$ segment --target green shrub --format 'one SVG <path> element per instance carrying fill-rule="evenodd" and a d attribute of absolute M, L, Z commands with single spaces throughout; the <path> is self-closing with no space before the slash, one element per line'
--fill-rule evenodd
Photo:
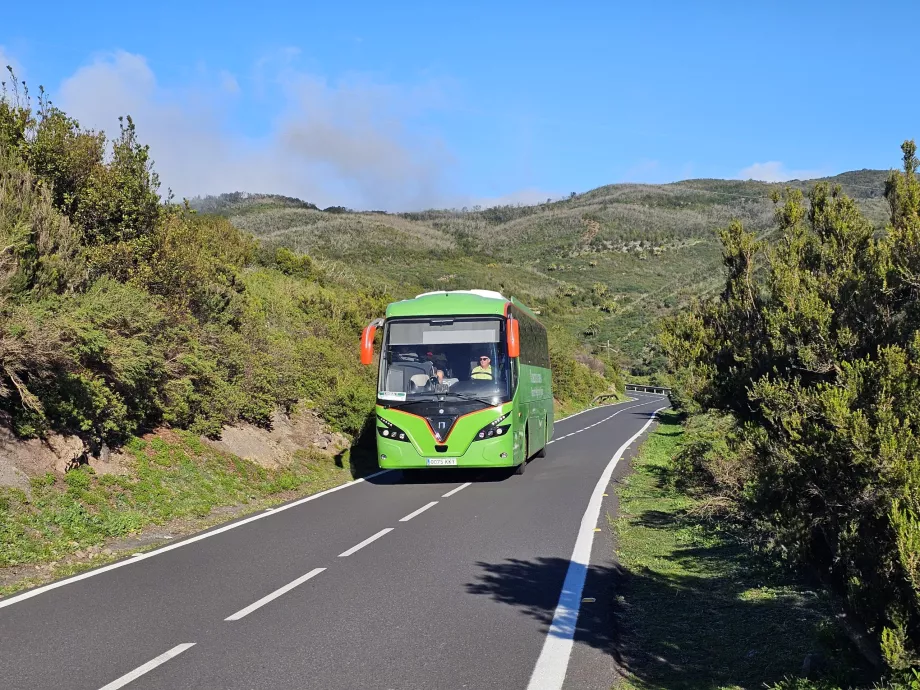
<path fill-rule="evenodd" d="M 780 240 L 766 247 L 736 221 L 721 233 L 727 278 L 719 299 L 700 303 L 668 323 L 661 338 L 676 380 L 677 400 L 688 410 L 718 410 L 736 419 L 749 452 L 736 455 L 745 483 L 740 505 L 780 555 L 823 573 L 877 638 L 891 669 L 907 669 L 920 660 L 920 407 L 920 301 L 920 191 L 914 142 L 904 142 L 904 172 L 891 174 L 886 193 L 892 214 L 886 232 L 877 234 L 852 200 L 823 182 L 810 191 L 808 206 L 797 189 L 775 197 Z M 682 460 L 691 468 L 712 466 L 706 455 L 721 452 L 711 437 Z"/>
<path fill-rule="evenodd" d="M 743 442 L 733 416 L 715 412 L 691 417 L 685 422 L 685 431 L 680 448 L 673 459 L 673 480 L 678 487 L 683 489 L 697 487 L 724 497 L 739 499 L 748 479 L 748 463 L 743 455 Z"/>
<path fill-rule="evenodd" d="M 611 389 L 611 382 L 585 364 L 577 360 L 578 350 L 574 340 L 559 330 L 554 330 L 549 333 L 550 343 L 550 358 L 552 369 L 553 394 L 556 399 L 575 406 L 586 406 L 594 397 Z"/>
<path fill-rule="evenodd" d="M 215 437 L 224 425 L 240 420 L 266 425 L 276 411 L 309 403 L 337 430 L 358 435 L 373 408 L 375 372 L 359 364 L 357 349 L 361 328 L 384 312 L 387 303 L 413 292 L 415 285 L 387 286 L 342 267 L 242 233 L 226 216 L 203 214 L 161 199 L 148 148 L 139 143 L 134 123 L 127 117 L 111 142 L 103 132 L 87 131 L 42 96 L 35 112 L 26 93 L 13 89 L 0 97 L 0 246 L 10 248 L 0 254 L 0 411 L 9 414 L 17 434 L 33 436 L 55 431 L 79 434 L 92 444 L 124 442 L 142 431 L 164 424 Z M 448 215 L 439 219 L 467 240 L 458 244 L 447 231 L 410 229 L 403 219 L 330 208 L 323 213 L 311 204 L 271 195 L 252 198 L 253 202 L 275 215 L 246 214 L 282 223 L 308 221 L 328 256 L 351 244 L 363 252 L 360 266 L 411 261 L 414 267 L 434 267 L 416 280 L 435 288 L 446 271 L 463 262 L 477 270 L 477 285 L 526 295 L 533 278 L 524 270 L 512 275 L 484 268 L 494 260 L 480 245 L 481 235 Z M 577 407 L 620 383 L 617 370 L 606 367 L 560 329 L 551 351 L 557 400 Z M 593 311 L 592 333 L 600 328 L 599 306 L 612 314 L 608 285 L 597 281 L 572 293 L 577 301 Z M 527 218 L 533 209 L 500 207 L 481 213 L 476 228 Z M 235 194 L 212 208 L 219 212 L 243 208 L 244 195 Z M 408 247 L 405 256 L 391 256 L 396 240 Z"/>

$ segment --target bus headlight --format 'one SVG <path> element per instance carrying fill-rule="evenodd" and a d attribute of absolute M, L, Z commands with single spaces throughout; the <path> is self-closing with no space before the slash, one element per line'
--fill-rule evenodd
<path fill-rule="evenodd" d="M 378 416 L 376 420 L 385 426 L 377 426 L 377 434 L 390 440 L 409 442 L 409 437 L 405 432 L 390 422 Z"/>
<path fill-rule="evenodd" d="M 480 440 L 484 440 L 508 434 L 510 428 L 510 424 L 502 425 L 500 424 L 511 414 L 508 412 L 484 427 L 478 432 L 474 438 L 474 441 Z"/>

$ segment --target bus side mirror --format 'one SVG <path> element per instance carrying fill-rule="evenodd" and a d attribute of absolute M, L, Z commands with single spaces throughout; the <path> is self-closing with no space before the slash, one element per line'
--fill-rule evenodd
<path fill-rule="evenodd" d="M 520 353 L 519 322 L 512 317 L 508 317 L 507 322 L 508 326 L 507 331 L 507 343 L 508 355 L 511 359 L 519 357 Z"/>
<path fill-rule="evenodd" d="M 361 347 L 361 365 L 372 365 L 374 352 L 374 342 L 377 325 L 372 323 L 363 329 Z"/>

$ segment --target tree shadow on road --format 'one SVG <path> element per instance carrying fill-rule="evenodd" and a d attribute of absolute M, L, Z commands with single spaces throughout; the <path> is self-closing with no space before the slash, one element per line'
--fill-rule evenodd
<path fill-rule="evenodd" d="M 575 644 L 587 645 L 611 656 L 628 682 L 639 688 L 695 689 L 728 686 L 758 688 L 781 681 L 785 676 L 800 674 L 807 656 L 812 667 L 839 683 L 855 680 L 848 664 L 854 653 L 830 621 L 826 600 L 803 587 L 787 586 L 765 580 L 757 572 L 738 569 L 739 549 L 720 542 L 708 548 L 680 549 L 673 557 L 691 561 L 702 570 L 692 575 L 668 576 L 644 567 L 629 571 L 615 564 L 588 566 L 582 596 L 596 601 L 582 604 L 574 631 Z M 475 582 L 467 583 L 467 591 L 518 608 L 541 623 L 544 631 L 549 630 L 570 561 L 558 558 L 536 558 L 528 560 L 512 559 L 494 563 L 478 562 L 482 571 Z M 653 529 L 673 529 L 677 526 L 657 514 L 636 516 Z"/>

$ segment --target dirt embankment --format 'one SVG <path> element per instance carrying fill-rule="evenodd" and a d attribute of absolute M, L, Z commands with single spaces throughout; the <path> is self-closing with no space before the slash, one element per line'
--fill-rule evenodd
<path fill-rule="evenodd" d="M 0 414 L 0 487 L 13 487 L 29 492 L 31 478 L 51 473 L 59 475 L 76 466 L 87 464 L 98 474 L 129 474 L 132 466 L 125 455 L 104 447 L 93 452 L 79 436 L 52 434 L 43 439 L 17 439 L 11 430 L 9 419 Z M 221 451 L 228 452 L 268 468 L 275 468 L 285 465 L 296 452 L 314 449 L 334 455 L 349 447 L 349 439 L 342 434 L 330 431 L 324 421 L 312 410 L 302 410 L 290 416 L 280 412 L 274 414 L 269 429 L 245 423 L 225 427 L 219 440 L 201 438 L 203 442 Z"/>
<path fill-rule="evenodd" d="M 24 440 L 16 438 L 11 429 L 8 418 L 0 413 L 0 486 L 15 487 L 28 492 L 30 487 L 30 478 L 42 476 L 48 473 L 62 474 L 77 465 L 88 464 L 98 473 L 127 473 L 121 454 L 110 452 L 106 449 L 94 456 L 79 437 L 52 434 L 43 439 L 32 439 Z"/>
<path fill-rule="evenodd" d="M 219 440 L 201 439 L 206 443 L 219 450 L 233 454 L 269 468 L 281 467 L 296 452 L 309 449 L 316 449 L 334 455 L 347 448 L 350 442 L 348 438 L 342 434 L 330 431 L 324 421 L 313 410 L 302 410 L 291 416 L 278 412 L 273 415 L 270 430 L 246 423 L 225 427 Z"/>
<path fill-rule="evenodd" d="M 218 497 L 205 515 L 186 512 L 161 520 L 146 514 L 141 527 L 119 536 L 87 537 L 64 544 L 55 542 L 48 552 L 36 558 L 33 552 L 25 560 L 5 559 L 11 564 L 0 567 L 0 595 L 10 594 L 27 586 L 34 586 L 171 542 L 181 537 L 243 515 L 339 484 L 352 478 L 351 472 L 334 458 L 350 446 L 348 437 L 334 432 L 310 409 L 290 415 L 276 414 L 267 429 L 245 423 L 225 428 L 220 439 L 198 439 L 208 449 L 200 452 L 170 429 L 156 429 L 142 438 L 146 447 L 171 448 L 173 453 L 192 452 L 201 467 L 218 459 L 217 467 L 201 471 L 186 480 L 194 484 L 220 468 L 233 468 L 235 463 L 218 462 L 229 453 L 266 468 L 268 477 L 277 476 L 290 468 L 296 481 L 290 488 L 268 488 L 261 492 L 258 483 L 253 484 L 251 473 L 243 472 L 240 479 L 250 481 L 244 498 Z M 51 489 L 47 481 L 33 482 L 33 478 L 43 478 L 49 473 L 60 479 L 69 469 L 88 465 L 97 474 L 124 474 L 131 485 L 139 480 L 137 451 L 121 453 L 102 448 L 94 453 L 76 436 L 51 435 L 44 439 L 20 440 L 12 434 L 8 419 L 0 418 L 0 500 L 5 487 L 14 487 L 27 493 L 25 501 L 15 498 L 10 505 L 30 508 L 37 518 L 42 510 L 56 510 L 54 501 L 43 507 L 30 504 L 33 497 L 54 495 L 55 488 L 67 492 L 63 481 L 54 482 Z M 186 484 L 178 489 L 187 499 L 196 495 L 196 487 Z M 304 466 L 312 466 L 312 470 L 304 474 Z"/>

